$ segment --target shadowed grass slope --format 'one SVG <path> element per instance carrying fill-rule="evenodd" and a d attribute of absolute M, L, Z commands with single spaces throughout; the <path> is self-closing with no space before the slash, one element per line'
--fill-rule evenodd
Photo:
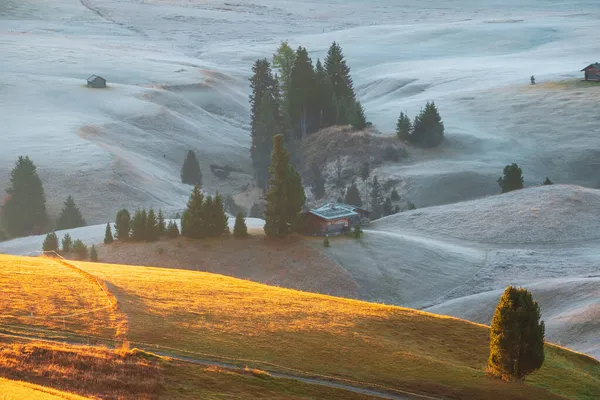
<path fill-rule="evenodd" d="M 330 376 L 360 385 L 433 394 L 452 398 L 485 399 L 554 399 L 560 396 L 573 399 L 595 399 L 600 390 L 600 363 L 590 358 L 548 344 L 544 367 L 526 380 L 525 384 L 508 383 L 487 377 L 484 372 L 489 350 L 489 327 L 454 318 L 439 316 L 405 308 L 382 305 L 282 289 L 212 274 L 190 271 L 83 263 L 85 268 L 105 280 L 130 320 L 129 339 L 136 345 L 198 358 L 213 358 L 255 367 L 316 376 Z"/>

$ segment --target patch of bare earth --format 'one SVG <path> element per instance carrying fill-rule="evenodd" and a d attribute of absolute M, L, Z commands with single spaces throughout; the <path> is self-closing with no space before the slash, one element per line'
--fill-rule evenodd
<path fill-rule="evenodd" d="M 318 293 L 350 298 L 360 298 L 359 287 L 347 271 L 314 248 L 302 237 L 294 236 L 283 239 L 267 239 L 262 234 L 244 239 L 224 238 L 197 240 L 182 238 L 162 240 L 154 243 L 121 243 L 117 241 L 109 245 L 103 245 L 98 248 L 100 262 L 195 270 L 221 274 L 271 285 Z"/>

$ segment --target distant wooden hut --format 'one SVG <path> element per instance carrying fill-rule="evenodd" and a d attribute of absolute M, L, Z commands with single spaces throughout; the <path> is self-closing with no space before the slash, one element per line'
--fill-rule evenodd
<path fill-rule="evenodd" d="M 304 225 L 307 233 L 313 235 L 338 235 L 348 231 L 357 225 L 362 225 L 369 222 L 370 211 L 351 205 L 339 203 L 327 203 L 317 208 L 309 210 L 301 214 L 304 220 Z"/>
<path fill-rule="evenodd" d="M 600 81 L 600 63 L 595 62 L 597 63 L 591 64 L 583 69 L 581 71 L 585 73 L 585 80 L 588 81 Z"/>
<path fill-rule="evenodd" d="M 105 79 L 101 77 L 96 75 L 91 75 L 87 80 L 87 87 L 94 88 L 106 88 L 106 81 Z"/>

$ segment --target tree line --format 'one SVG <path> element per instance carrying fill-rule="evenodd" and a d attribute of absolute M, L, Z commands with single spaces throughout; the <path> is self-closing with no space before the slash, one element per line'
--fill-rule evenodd
<path fill-rule="evenodd" d="M 0 215 L 1 225 L 7 237 L 20 237 L 47 232 L 54 227 L 57 231 L 85 226 L 86 222 L 77 206 L 72 196 L 68 196 L 57 220 L 53 223 L 47 214 L 45 193 L 35 165 L 28 156 L 19 156 L 10 174 L 10 183 L 6 190 L 7 195 L 4 200 Z"/>
<path fill-rule="evenodd" d="M 314 65 L 309 55 L 307 49 L 301 46 L 295 51 L 284 40 L 273 56 L 272 64 L 266 58 L 257 60 L 252 67 L 253 75 L 250 79 L 251 133 L 251 156 L 256 173 L 258 186 L 264 189 L 268 186 L 268 177 L 269 157 L 273 148 L 273 138 L 279 134 L 283 135 L 287 147 L 292 149 L 296 142 L 324 127 L 350 124 L 356 129 L 364 129 L 367 125 L 363 107 L 356 97 L 349 67 L 346 62 L 341 46 L 335 42 L 330 46 L 323 64 L 319 59 Z M 278 74 L 274 72 L 272 67 L 277 68 Z"/>

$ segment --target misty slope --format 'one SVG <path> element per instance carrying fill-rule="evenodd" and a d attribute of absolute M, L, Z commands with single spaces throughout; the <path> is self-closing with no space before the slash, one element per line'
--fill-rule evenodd
<path fill-rule="evenodd" d="M 534 290 L 546 319 L 548 338 L 596 356 L 600 356 L 600 339 L 596 322 L 600 319 L 600 241 L 596 236 L 600 229 L 600 191 L 565 184 L 533 188 L 466 202 L 405 212 L 376 221 L 369 226 L 360 242 L 352 241 L 333 242 L 327 254 L 347 269 L 363 291 L 365 298 L 376 301 L 422 308 L 435 312 L 488 323 L 502 291 L 508 285 L 519 285 Z"/>
<path fill-rule="evenodd" d="M 279 40 L 289 39 L 292 46 L 306 45 L 313 59 L 322 58 L 333 39 L 341 42 L 352 70 L 356 90 L 366 109 L 368 118 L 384 131 L 391 131 L 400 109 L 414 115 L 427 100 L 437 100 L 447 129 L 448 141 L 443 148 L 379 171 L 408 181 L 408 195 L 419 207 L 457 201 L 494 193 L 494 182 L 505 163 L 523 162 L 527 182 L 539 182 L 548 174 L 555 180 L 590 185 L 598 184 L 590 164 L 600 143 L 595 115 L 583 111 L 598 95 L 594 89 L 557 90 L 550 88 L 531 91 L 522 86 L 533 72 L 542 80 L 580 77 L 579 71 L 600 48 L 595 39 L 599 4 L 579 0 L 550 4 L 541 0 L 475 3 L 465 0 L 454 2 L 451 8 L 441 7 L 438 0 L 398 2 L 379 0 L 372 2 L 327 0 L 309 4 L 295 0 L 276 2 L 261 0 L 237 4 L 216 0 L 66 0 L 42 1 L 4 0 L 0 5 L 0 71 L 5 78 L 0 85 L 0 106 L 7 116 L 0 128 L 0 191 L 6 187 L 9 170 L 18 156 L 27 153 L 38 165 L 48 196 L 50 210 L 55 214 L 68 194 L 74 195 L 89 223 L 101 223 L 120 208 L 141 205 L 176 210 L 183 207 L 188 189 L 178 183 L 180 165 L 187 149 L 197 150 L 208 190 L 239 191 L 252 177 L 249 155 L 247 80 L 253 60 L 271 55 Z M 110 88 L 102 92 L 82 87 L 91 73 L 107 77 Z M 237 168 L 228 181 L 217 179 L 208 168 L 211 163 Z M 563 133 L 567 130 L 581 136 L 576 140 Z"/>

